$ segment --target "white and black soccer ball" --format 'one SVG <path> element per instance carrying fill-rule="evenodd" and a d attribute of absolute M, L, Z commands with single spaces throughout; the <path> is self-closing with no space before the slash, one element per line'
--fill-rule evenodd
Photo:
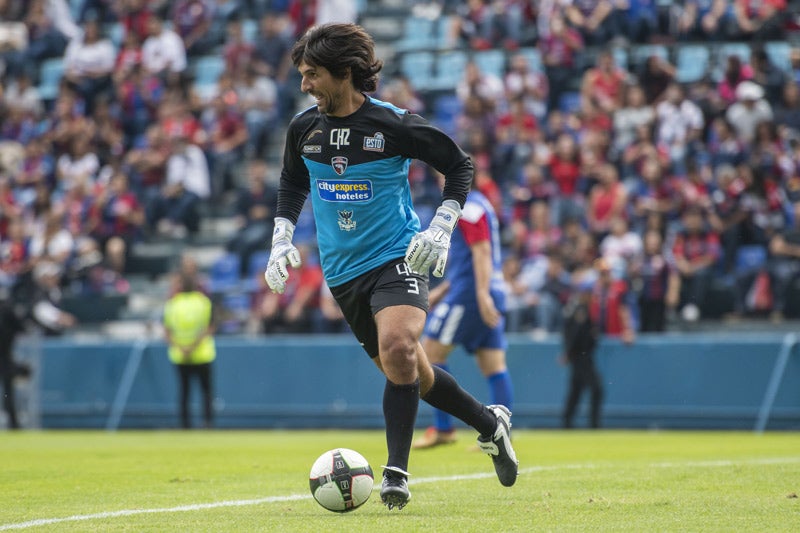
<path fill-rule="evenodd" d="M 310 490 L 314 498 L 322 507 L 335 512 L 346 512 L 354 510 L 364 504 L 369 498 L 373 488 L 374 480 L 373 472 L 367 460 L 360 454 L 353 450 L 345 448 L 338 448 L 324 452 L 314 463 L 311 469 L 309 477 Z"/>

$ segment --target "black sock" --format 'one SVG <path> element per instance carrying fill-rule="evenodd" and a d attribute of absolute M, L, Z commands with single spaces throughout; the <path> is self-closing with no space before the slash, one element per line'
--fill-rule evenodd
<path fill-rule="evenodd" d="M 405 385 L 396 385 L 387 379 L 384 392 L 383 407 L 386 429 L 386 435 L 388 454 L 387 466 L 396 467 L 408 472 L 408 462 L 419 403 L 419 381 Z"/>
<path fill-rule="evenodd" d="M 434 380 L 432 387 L 422 399 L 432 406 L 456 417 L 474 428 L 483 436 L 491 435 L 495 431 L 497 420 L 493 414 L 472 396 L 458 385 L 455 379 L 448 373 L 437 366 L 433 366 Z"/>

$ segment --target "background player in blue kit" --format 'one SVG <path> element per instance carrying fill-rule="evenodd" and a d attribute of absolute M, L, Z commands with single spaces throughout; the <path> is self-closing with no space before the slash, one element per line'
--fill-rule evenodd
<path fill-rule="evenodd" d="M 512 408 L 513 389 L 506 363 L 507 342 L 504 333 L 505 291 L 501 267 L 499 224 L 495 211 L 485 196 L 474 188 L 469 194 L 456 229 L 452 235 L 446 281 L 432 290 L 431 301 L 437 301 L 433 294 L 440 291 L 444 293 L 428 317 L 423 338 L 423 347 L 431 363 L 447 371 L 447 357 L 456 345 L 462 345 L 467 352 L 475 355 L 480 371 L 488 381 L 492 403 Z M 419 449 L 455 442 L 455 434 L 452 416 L 435 408 L 433 425 L 412 446 Z"/>
<path fill-rule="evenodd" d="M 317 104 L 294 116 L 288 127 L 271 251 L 265 277 L 272 292 L 283 293 L 289 274 L 288 267 L 300 267 L 300 255 L 292 242 L 295 225 L 307 197 L 311 197 L 322 269 L 327 282 L 355 336 L 386 378 L 383 401 L 388 454 L 380 496 L 388 508 L 403 508 L 411 497 L 407 484 L 409 456 L 420 398 L 464 421 L 479 432 L 478 446 L 492 457 L 498 478 L 505 487 L 515 484 L 518 465 L 510 440 L 510 412 L 505 406 L 483 405 L 461 388 L 450 374 L 430 365 L 420 342 L 428 306 L 428 269 L 440 278 L 444 273 L 451 235 L 459 219 L 474 175 L 471 160 L 448 136 L 421 117 L 364 94 L 375 91 L 382 62 L 374 57 L 374 41 L 361 27 L 354 24 L 326 24 L 309 29 L 293 46 L 291 57 L 302 78 L 300 89 L 313 97 Z M 424 161 L 444 175 L 443 200 L 427 230 L 422 231 L 411 200 L 408 172 L 411 158 Z"/>

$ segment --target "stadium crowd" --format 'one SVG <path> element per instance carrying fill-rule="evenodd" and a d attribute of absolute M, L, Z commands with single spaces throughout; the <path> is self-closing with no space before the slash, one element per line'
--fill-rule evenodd
<path fill-rule="evenodd" d="M 438 102 L 446 95 L 456 108 L 450 124 L 442 124 L 474 158 L 477 183 L 502 218 L 510 306 L 508 330 L 560 330 L 562 308 L 576 287 L 599 278 L 596 259 L 609 263 L 620 305 L 629 306 L 641 331 L 662 331 L 673 310 L 688 320 L 714 314 L 714 290 L 722 284 L 732 299 L 730 314 L 760 313 L 781 320 L 800 269 L 800 47 L 790 49 L 786 64 L 778 64 L 765 45 L 789 40 L 799 28 L 785 0 L 684 1 L 665 6 L 646 0 L 510 0 L 454 2 L 408 2 L 411 14 L 448 22 L 448 47 L 466 51 L 503 50 L 507 61 L 501 75 L 484 71 L 472 60 L 451 90 L 427 94 L 387 63 L 377 97 L 439 121 Z M 287 52 L 296 38 L 312 24 L 329 20 L 357 20 L 359 2 L 299 0 L 0 0 L 0 58 L 3 64 L 0 135 L 0 286 L 8 289 L 27 279 L 55 301 L 57 288 L 86 296 L 127 292 L 126 260 L 136 242 L 158 239 L 190 239 L 198 234 L 202 217 L 224 204 L 236 212 L 237 229 L 229 236 L 228 251 L 240 257 L 240 275 L 250 275 L 249 261 L 268 246 L 278 166 L 268 147 L 282 145 L 281 130 L 304 101 Z M 302 275 L 292 277 L 284 295 L 269 295 L 259 274 L 249 302 L 258 331 L 338 331 L 343 327 L 315 261 L 311 217 L 304 217 L 295 236 L 309 256 Z M 724 54 L 693 82 L 682 82 L 671 51 L 674 44 L 699 41 L 710 48 L 727 43 L 746 44 L 746 52 Z M 441 196 L 428 169 L 415 164 L 411 176 L 415 202 L 422 218 L 431 215 Z M 533 66 L 524 48 L 535 48 L 542 64 Z"/>

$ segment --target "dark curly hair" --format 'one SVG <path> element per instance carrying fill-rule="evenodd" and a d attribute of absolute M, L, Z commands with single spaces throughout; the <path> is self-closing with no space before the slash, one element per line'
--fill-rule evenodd
<path fill-rule="evenodd" d="M 378 75 L 383 66 L 383 62 L 375 57 L 373 39 L 361 26 L 350 23 L 332 23 L 311 27 L 293 46 L 291 53 L 293 63 L 297 68 L 302 61 L 309 65 L 326 68 L 335 78 L 344 79 L 350 70 L 353 86 L 358 90 L 364 92 L 373 92 L 377 89 Z"/>

